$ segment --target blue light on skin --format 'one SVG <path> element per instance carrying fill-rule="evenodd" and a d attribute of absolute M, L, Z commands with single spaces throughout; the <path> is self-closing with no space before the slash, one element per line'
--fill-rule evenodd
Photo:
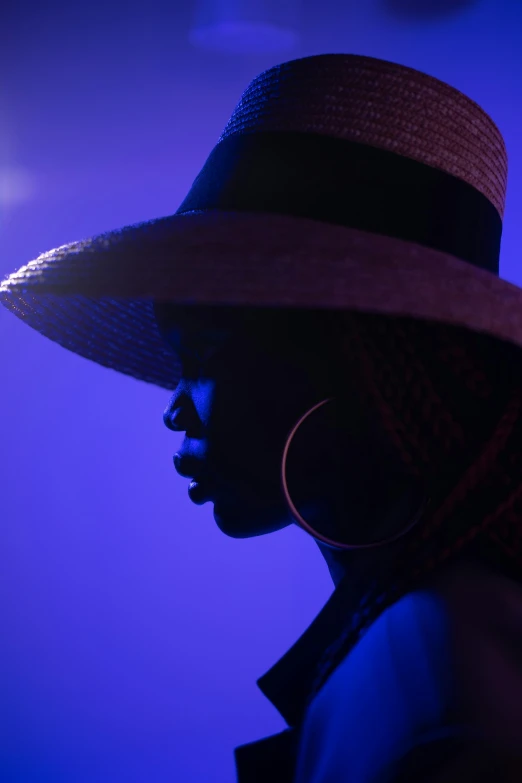
<path fill-rule="evenodd" d="M 214 518 L 220 529 L 227 535 L 237 538 L 253 537 L 277 531 L 295 522 L 286 505 L 280 482 L 281 457 L 288 433 L 305 411 L 321 400 L 334 395 L 337 389 L 330 368 L 339 366 L 331 332 L 321 325 L 320 315 L 263 309 L 169 307 L 155 305 L 155 311 L 160 332 L 169 345 L 182 356 L 182 376 L 163 417 L 167 426 L 172 412 L 178 410 L 183 417 L 183 428 L 191 433 L 190 452 L 212 467 L 219 475 L 219 496 L 214 502 Z M 373 478 L 396 468 L 387 441 L 373 418 L 353 409 L 358 431 L 357 439 L 342 444 L 343 462 L 339 479 L 348 498 L 343 528 L 354 533 L 368 527 L 369 508 L 375 516 L 375 501 L 382 495 L 380 528 L 385 539 L 387 526 L 397 527 L 415 511 L 418 494 L 401 491 L 391 504 Z M 337 550 L 317 541 L 336 587 L 348 571 L 355 585 L 360 580 L 364 586 L 383 558 L 390 558 L 403 544 L 399 541 L 382 548 L 360 550 Z M 313 475 L 317 493 L 313 501 L 315 519 L 320 519 L 322 507 L 328 515 L 333 484 L 330 466 L 327 472 L 321 462 L 314 462 L 314 455 L 320 451 L 321 432 L 317 432 L 316 443 L 312 438 L 303 454 L 303 475 Z M 364 469 L 361 451 L 361 442 L 365 451 Z M 338 521 L 329 519 L 330 530 Z"/>

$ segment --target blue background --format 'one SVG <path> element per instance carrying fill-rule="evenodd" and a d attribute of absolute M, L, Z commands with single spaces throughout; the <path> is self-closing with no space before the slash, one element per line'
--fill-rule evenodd
<path fill-rule="evenodd" d="M 176 475 L 171 460 L 183 437 L 167 431 L 161 419 L 170 394 L 96 365 L 57 346 L 0 307 L 0 783 L 234 782 L 233 747 L 284 729 L 284 722 L 254 683 L 297 639 L 326 601 L 334 586 L 315 543 L 296 527 L 254 540 L 229 540 L 214 526 L 211 504 L 195 508 L 186 496 L 188 481 Z M 510 159 L 510 174 L 500 276 L 522 286 L 519 258 L 522 197 L 522 7 L 517 0 L 482 0 L 441 15 L 406 13 L 398 13 L 399 0 L 308 1 L 292 9 L 301 37 L 294 49 L 240 53 L 203 51 L 191 45 L 189 37 L 195 4 L 179 2 L 33 2 L 4 6 L 0 18 L 0 277 L 56 245 L 176 211 L 250 80 L 262 70 L 287 59 L 327 52 L 348 52 L 376 56 L 409 65 L 447 81 L 479 102 L 494 118 L 506 138 Z"/>

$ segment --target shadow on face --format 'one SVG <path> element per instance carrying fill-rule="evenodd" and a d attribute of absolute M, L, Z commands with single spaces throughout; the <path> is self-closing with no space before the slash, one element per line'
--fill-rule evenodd
<path fill-rule="evenodd" d="M 156 305 L 155 311 L 162 336 L 181 358 L 183 374 L 166 412 L 180 412 L 186 437 L 181 452 L 197 459 L 217 476 L 213 515 L 222 531 L 234 537 L 249 537 L 273 532 L 295 521 L 288 510 L 281 487 L 281 461 L 288 434 L 303 414 L 323 399 L 342 396 L 339 419 L 332 422 L 331 410 L 310 419 L 292 456 L 292 496 L 299 510 L 314 509 L 314 526 L 333 538 L 340 521 L 334 517 L 351 515 L 360 522 L 379 512 L 375 501 L 383 502 L 383 495 L 370 490 L 368 478 L 387 473 L 386 451 L 375 427 L 361 407 L 359 393 L 348 394 L 351 380 L 339 353 L 341 325 L 334 313 L 319 311 Z"/>
<path fill-rule="evenodd" d="M 154 312 L 161 334 L 168 339 L 174 332 L 183 333 L 183 337 L 193 339 L 197 336 L 210 340 L 214 336 L 227 332 L 230 338 L 237 342 L 239 338 L 246 338 L 258 349 L 272 352 L 276 356 L 286 356 L 286 358 L 299 359 L 305 363 L 324 357 L 325 353 L 337 338 L 339 329 L 335 315 L 327 311 L 283 308 L 176 305 L 155 302 Z"/>
<path fill-rule="evenodd" d="M 228 534 L 237 538 L 258 535 L 279 529 L 294 521 L 289 514 L 281 489 L 280 466 L 285 440 L 296 420 L 328 390 L 328 381 L 324 346 L 319 338 L 318 323 L 313 324 L 309 314 L 268 309 L 209 307 L 205 308 L 179 307 L 166 304 L 154 306 L 160 333 L 181 359 L 182 377 L 165 413 L 179 412 L 185 431 L 198 437 L 186 438 L 183 444 L 184 453 L 198 457 L 218 478 L 218 495 L 214 501 L 214 513 L 219 526 Z"/>

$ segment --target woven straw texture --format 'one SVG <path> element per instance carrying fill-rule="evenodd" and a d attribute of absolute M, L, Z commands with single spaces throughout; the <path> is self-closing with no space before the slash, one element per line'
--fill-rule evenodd
<path fill-rule="evenodd" d="M 0 302 L 31 327 L 70 350 L 101 365 L 171 390 L 179 379 L 179 359 L 161 339 L 152 310 L 152 300 L 186 304 L 341 308 L 417 317 L 460 325 L 522 345 L 522 290 L 453 256 L 400 240 L 302 218 L 271 214 L 211 210 L 174 215 L 125 228 L 47 251 L 0 283 Z M 222 136 L 265 130 L 313 131 L 361 141 L 409 156 L 462 178 L 488 197 L 501 214 L 504 205 L 506 170 L 505 146 L 495 125 L 478 106 L 453 88 L 411 69 L 370 58 L 346 55 L 325 55 L 290 62 L 261 74 L 246 90 Z"/>
<path fill-rule="evenodd" d="M 437 79 L 410 68 L 374 58 L 351 55 L 323 55 L 293 61 L 272 68 L 255 78 L 244 93 L 220 139 L 236 134 L 264 131 L 287 131 L 315 133 L 363 143 L 408 157 L 451 174 L 473 186 L 492 202 L 502 217 L 504 212 L 507 177 L 507 153 L 501 133 L 490 117 L 474 102 L 462 93 Z"/>

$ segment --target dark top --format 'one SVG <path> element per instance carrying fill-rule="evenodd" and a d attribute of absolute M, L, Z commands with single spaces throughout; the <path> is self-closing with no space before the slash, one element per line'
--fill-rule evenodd
<path fill-rule="evenodd" d="M 455 710 L 456 679 L 464 663 L 462 692 L 474 692 L 487 663 L 481 651 L 491 659 L 490 689 L 480 697 L 496 709 L 493 731 L 503 732 L 502 723 L 519 726 L 520 735 L 509 739 L 522 752 L 522 662 L 512 654 L 522 648 L 522 586 L 480 566 L 452 566 L 434 578 L 435 582 L 408 595 L 383 612 L 352 651 L 346 656 L 306 710 L 317 665 L 323 653 L 345 628 L 350 610 L 350 580 L 343 580 L 305 632 L 281 659 L 256 682 L 260 689 L 281 714 L 289 728 L 277 734 L 235 748 L 238 783 L 392 783 L 415 783 L 451 781 L 479 783 L 494 776 L 494 783 L 512 780 L 499 758 L 484 748 L 483 735 L 490 731 L 487 714 L 482 725 L 472 726 L 467 714 Z M 497 661 L 515 661 L 508 671 L 502 671 Z M 518 758 L 515 773 L 522 782 L 522 769 Z M 472 670 L 475 657 L 479 667 L 479 680 Z M 511 710 L 503 691 L 511 691 Z M 488 595 L 488 601 L 477 601 L 480 592 Z M 472 706 L 470 714 L 481 711 Z"/>

